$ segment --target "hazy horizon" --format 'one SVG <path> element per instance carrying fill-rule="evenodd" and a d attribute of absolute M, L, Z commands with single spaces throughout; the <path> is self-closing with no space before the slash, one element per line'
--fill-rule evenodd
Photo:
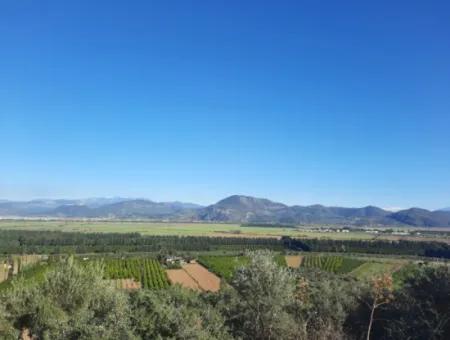
<path fill-rule="evenodd" d="M 201 206 L 206 206 L 214 204 L 223 199 L 234 195 L 245 196 L 249 196 L 257 198 L 266 199 L 276 202 L 282 203 L 289 206 L 299 205 L 300 206 L 306 206 L 321 205 L 330 207 L 337 206 L 335 207 L 358 208 L 369 206 L 375 206 L 387 211 L 391 211 L 393 212 L 413 208 L 423 208 L 432 211 L 444 209 L 448 209 L 450 205 L 430 208 L 419 206 L 400 207 L 396 206 L 385 206 L 378 204 L 367 204 L 356 206 L 347 206 L 340 204 L 326 204 L 319 202 L 308 203 L 288 202 L 282 200 L 272 199 L 271 197 L 257 196 L 246 194 L 229 194 L 214 201 L 206 202 L 198 202 L 188 199 L 179 199 L 175 198 L 164 200 L 157 199 L 150 197 L 138 196 L 125 196 L 121 195 L 103 196 L 99 195 L 84 197 L 70 197 L 66 196 L 60 197 L 34 197 L 26 199 L 13 199 L 2 197 L 0 197 L 0 201 L 23 202 L 46 200 L 77 200 L 102 199 L 144 200 L 147 200 L 155 202 L 177 202 L 195 204 Z"/>

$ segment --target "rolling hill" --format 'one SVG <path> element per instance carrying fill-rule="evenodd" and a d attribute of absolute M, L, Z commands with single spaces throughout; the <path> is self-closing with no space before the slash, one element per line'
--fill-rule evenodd
<path fill-rule="evenodd" d="M 358 208 L 330 207 L 320 205 L 300 206 L 296 205 L 290 206 L 262 198 L 240 195 L 233 195 L 211 205 L 204 207 L 192 203 L 174 202 L 156 202 L 144 199 L 108 198 L 100 198 L 80 200 L 35 200 L 26 202 L 0 201 L 0 216 L 7 217 L 43 217 L 66 218 L 139 219 L 181 221 L 189 221 L 251 223 L 308 224 L 371 226 L 376 225 L 430 227 L 450 227 L 450 211 L 432 211 L 416 208 L 392 212 L 373 206 Z"/>
<path fill-rule="evenodd" d="M 394 213 L 377 207 L 371 206 L 359 208 L 328 207 L 321 205 L 299 206 L 290 206 L 265 199 L 247 196 L 233 195 L 214 204 L 197 211 L 197 220 L 244 223 L 271 223 L 294 224 L 348 224 L 357 226 L 366 225 L 402 225 L 428 227 L 445 227 L 450 226 L 450 212 L 438 211 L 430 211 L 422 209 L 411 209 L 400 211 Z"/>
<path fill-rule="evenodd" d="M 391 217 L 399 222 L 407 225 L 416 226 L 439 227 L 443 227 L 450 226 L 450 212 L 444 211 L 429 211 L 424 209 L 416 208 L 410 208 L 412 209 L 403 210 L 392 214 Z"/>

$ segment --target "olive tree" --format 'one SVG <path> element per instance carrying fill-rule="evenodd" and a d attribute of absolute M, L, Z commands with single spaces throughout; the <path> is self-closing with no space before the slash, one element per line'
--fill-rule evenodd
<path fill-rule="evenodd" d="M 258 251 L 249 254 L 250 262 L 247 266 L 239 268 L 234 275 L 232 282 L 233 290 L 229 290 L 225 297 L 224 312 L 227 316 L 227 321 L 234 335 L 246 339 L 284 339 L 295 338 L 295 325 L 293 317 L 287 311 L 287 306 L 291 304 L 294 297 L 295 285 L 295 279 L 291 272 L 286 268 L 281 267 L 274 262 L 273 254 L 266 251 Z"/>
<path fill-rule="evenodd" d="M 162 291 L 139 291 L 131 295 L 131 307 L 133 311 L 131 316 L 132 324 L 136 334 L 142 339 L 221 339 L 232 339 L 224 325 L 224 320 L 217 310 L 207 303 L 202 298 L 198 293 L 175 286 Z"/>
<path fill-rule="evenodd" d="M 43 339 L 129 339 L 134 338 L 129 326 L 129 307 L 126 295 L 116 290 L 107 282 L 102 279 L 104 269 L 98 264 L 90 264 L 82 266 L 70 258 L 49 271 L 42 282 L 30 283 L 18 281 L 7 293 L 2 296 L 2 303 L 8 312 L 7 320 L 14 323 L 14 327 L 19 331 L 28 330 L 33 337 Z"/>

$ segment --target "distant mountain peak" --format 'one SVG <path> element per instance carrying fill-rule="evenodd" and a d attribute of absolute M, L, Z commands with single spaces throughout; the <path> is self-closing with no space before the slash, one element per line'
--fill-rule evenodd
<path fill-rule="evenodd" d="M 257 205 L 270 205 L 281 206 L 285 207 L 286 205 L 279 203 L 263 198 L 259 198 L 250 196 L 242 195 L 232 195 L 217 202 L 216 205 L 238 205 L 251 207 Z"/>
<path fill-rule="evenodd" d="M 267 199 L 244 195 L 232 195 L 221 200 L 214 204 L 204 207 L 194 204 L 175 201 L 171 202 L 156 202 L 148 199 L 140 198 L 131 199 L 118 197 L 110 198 L 64 199 L 39 199 L 26 202 L 0 201 L 0 216 L 7 217 L 46 217 L 69 218 L 145 219 L 181 221 L 199 221 L 249 223 L 300 224 L 317 224 L 326 225 L 330 224 L 364 226 L 371 225 L 405 225 L 425 227 L 450 227 L 450 209 L 431 211 L 420 208 L 414 208 L 393 212 L 370 205 L 360 208 L 329 207 L 318 204 L 307 206 L 290 206 Z"/>

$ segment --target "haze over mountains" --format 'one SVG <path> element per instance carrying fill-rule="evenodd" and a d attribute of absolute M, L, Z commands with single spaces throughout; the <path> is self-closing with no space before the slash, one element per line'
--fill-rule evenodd
<path fill-rule="evenodd" d="M 169 220 L 174 221 L 199 221 L 222 222 L 251 223 L 308 224 L 327 224 L 364 226 L 362 225 L 379 225 L 433 227 L 450 227 L 450 211 L 443 210 L 433 211 L 418 208 L 414 208 L 394 212 L 371 206 L 359 208 L 328 207 L 321 205 L 300 206 L 296 205 L 290 206 L 265 199 L 239 195 L 234 195 L 206 207 L 190 203 L 178 202 L 156 202 L 144 199 L 118 198 L 94 198 L 79 200 L 36 200 L 24 202 L 10 201 L 0 201 L 0 217 L 19 217 L 84 218 Z"/>

